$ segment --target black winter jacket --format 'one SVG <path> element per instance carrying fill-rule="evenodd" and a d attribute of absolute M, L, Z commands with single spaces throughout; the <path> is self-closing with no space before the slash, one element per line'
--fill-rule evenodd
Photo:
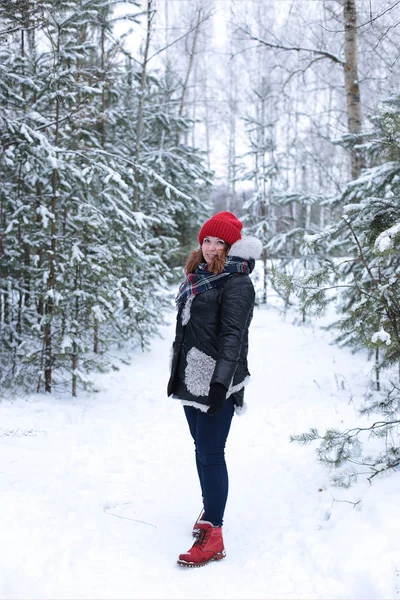
<path fill-rule="evenodd" d="M 252 282 L 248 275 L 236 273 L 223 278 L 218 286 L 192 297 L 180 306 L 177 317 L 176 334 L 174 343 L 170 379 L 168 385 L 168 395 L 181 399 L 185 403 L 206 410 L 209 404 L 208 400 L 209 386 L 213 383 L 220 383 L 228 389 L 227 396 L 232 396 L 236 406 L 243 406 L 243 391 L 246 377 L 250 375 L 247 362 L 248 344 L 248 332 L 253 313 L 255 294 Z M 261 251 L 261 243 L 255 238 L 244 238 L 231 247 L 230 255 L 248 259 L 258 257 Z"/>

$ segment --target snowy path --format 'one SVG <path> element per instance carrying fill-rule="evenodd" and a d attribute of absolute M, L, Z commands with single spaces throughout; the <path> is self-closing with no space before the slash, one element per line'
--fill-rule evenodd
<path fill-rule="evenodd" d="M 285 323 L 274 310 L 257 310 L 252 324 L 250 365 L 253 379 L 246 393 L 249 409 L 242 417 L 235 417 L 227 449 L 230 478 L 230 494 L 225 519 L 226 560 L 198 569 L 181 569 L 175 563 L 178 553 L 191 547 L 190 527 L 200 508 L 199 490 L 195 474 L 192 445 L 180 404 L 164 396 L 173 326 L 163 328 L 164 340 L 154 340 L 151 353 L 135 355 L 132 365 L 98 378 L 100 393 L 72 401 L 33 396 L 27 401 L 0 402 L 0 485 L 1 495 L 0 598 L 27 598 L 242 599 L 294 598 L 400 598 L 400 522 L 396 511 L 400 489 L 399 475 L 392 474 L 371 486 L 362 481 L 348 491 L 330 487 L 327 471 L 316 464 L 314 450 L 289 443 L 289 435 L 316 426 L 322 431 L 328 426 L 347 427 L 355 422 L 355 408 L 349 397 L 361 396 L 369 366 L 364 359 L 329 345 L 326 333 Z M 339 500 L 359 502 L 357 507 Z"/>

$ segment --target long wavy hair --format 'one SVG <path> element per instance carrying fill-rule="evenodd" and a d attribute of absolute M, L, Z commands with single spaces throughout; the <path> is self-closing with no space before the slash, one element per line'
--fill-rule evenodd
<path fill-rule="evenodd" d="M 226 244 L 225 245 L 224 249 L 217 254 L 213 260 L 210 266 L 208 266 L 208 270 L 214 274 L 220 274 L 224 270 L 226 259 L 230 249 L 230 245 Z M 185 266 L 185 274 L 195 273 L 197 268 L 201 262 L 206 262 L 202 253 L 201 247 L 191 252 Z"/>

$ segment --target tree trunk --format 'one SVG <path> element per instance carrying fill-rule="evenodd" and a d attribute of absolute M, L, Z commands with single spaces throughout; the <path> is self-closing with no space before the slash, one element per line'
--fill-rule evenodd
<path fill-rule="evenodd" d="M 106 100 L 105 79 L 106 81 L 105 68 L 105 40 L 106 18 L 106 13 L 104 10 L 103 15 L 103 20 L 101 30 L 101 63 L 102 83 L 101 106 L 101 121 L 100 125 L 101 129 L 101 147 L 104 152 L 105 148 L 105 122 Z M 99 323 L 95 319 L 93 331 L 93 352 L 98 355 L 99 352 Z M 76 395 L 76 379 L 73 374 L 73 395 Z"/>
<path fill-rule="evenodd" d="M 77 396 L 77 372 L 76 374 L 78 363 L 78 346 L 75 339 L 73 340 L 72 349 L 71 363 L 72 371 L 72 396 L 75 397 Z M 79 296 L 75 294 L 75 313 L 74 317 L 75 323 L 75 327 L 79 326 L 78 325 L 79 319 Z M 79 290 L 80 279 L 79 274 L 79 267 L 78 264 L 75 268 L 75 273 L 74 290 L 75 292 Z M 75 337 L 78 333 L 78 331 L 75 331 Z"/>
<path fill-rule="evenodd" d="M 237 172 L 236 163 L 236 111 L 237 101 L 236 76 L 231 64 L 230 73 L 230 86 L 229 109 L 229 136 L 228 159 L 228 189 L 229 189 L 227 210 L 231 210 L 230 202 L 231 198 L 234 200 L 236 191 L 236 170 Z"/>
<path fill-rule="evenodd" d="M 103 21 L 101 29 L 101 75 L 102 81 L 101 104 L 101 120 L 100 124 L 101 132 L 101 146 L 104 151 L 105 147 L 105 109 L 106 105 L 105 92 L 105 22 Z"/>
<path fill-rule="evenodd" d="M 196 128 L 197 108 L 197 104 L 196 100 L 197 96 L 197 60 L 194 65 L 194 79 L 192 93 L 193 102 L 192 103 L 192 119 L 191 144 L 193 148 L 196 147 Z"/>
<path fill-rule="evenodd" d="M 23 290 L 22 279 L 18 275 L 16 283 L 18 287 L 18 306 L 16 328 L 17 335 L 21 335 L 22 331 L 22 321 L 23 299 Z M 22 161 L 19 166 L 18 177 L 18 184 L 17 193 L 18 197 L 21 197 L 23 177 L 22 179 Z M 22 226 L 18 225 L 18 241 L 19 247 L 23 247 L 23 243 L 21 233 L 21 227 Z"/>
<path fill-rule="evenodd" d="M 267 250 L 264 249 L 262 253 L 263 269 L 263 287 L 262 302 L 263 304 L 267 304 L 268 299 L 267 295 L 268 285 L 268 270 L 267 265 L 268 257 Z"/>
<path fill-rule="evenodd" d="M 377 345 L 375 352 L 375 370 L 376 382 L 375 380 L 376 387 L 376 391 L 380 392 L 380 376 L 379 357 L 379 348 Z"/>
<path fill-rule="evenodd" d="M 143 58 L 142 69 L 140 80 L 139 96 L 137 116 L 136 135 L 135 160 L 138 165 L 140 160 L 143 131 L 144 98 L 145 91 L 147 83 L 147 66 L 149 55 L 150 42 L 152 30 L 152 21 L 154 14 L 152 6 L 153 4 L 153 0 L 147 0 L 147 6 L 146 10 L 147 18 L 147 22 L 145 46 Z M 140 202 L 139 195 L 139 171 L 136 171 L 136 176 L 137 184 L 135 187 L 133 197 L 133 210 L 138 210 Z"/>
<path fill-rule="evenodd" d="M 209 105 L 208 88 L 208 84 L 207 73 L 203 74 L 206 78 L 204 90 L 205 98 L 204 97 L 205 113 L 205 130 L 206 152 L 207 168 L 211 171 L 211 153 L 210 130 L 210 116 Z"/>
<path fill-rule="evenodd" d="M 40 322 L 44 314 L 44 295 L 41 287 L 38 291 L 37 308 L 38 318 L 38 322 Z M 35 252 L 38 257 L 37 266 L 40 271 L 43 263 L 43 249 L 39 246 Z M 36 185 L 36 209 L 39 207 L 40 203 L 41 193 L 42 195 L 41 184 L 37 180 Z M 37 226 L 41 218 L 38 212 L 35 209 L 35 226 Z"/>
<path fill-rule="evenodd" d="M 50 393 L 52 388 L 53 343 L 52 336 L 52 323 L 54 307 L 55 273 L 56 249 L 56 221 L 57 201 L 58 179 L 58 171 L 56 166 L 52 171 L 52 185 L 51 212 L 53 216 L 51 223 L 51 239 L 49 257 L 49 271 L 47 287 L 47 294 L 45 310 L 44 345 L 44 351 L 45 355 L 44 364 L 45 391 Z M 60 102 L 58 93 L 56 94 L 55 107 L 55 145 L 58 146 L 59 136 Z M 57 60 L 60 60 L 60 42 L 61 32 L 58 28 L 57 47 Z"/>
<path fill-rule="evenodd" d="M 187 68 L 185 80 L 183 85 L 179 109 L 179 115 L 181 116 L 183 112 L 185 99 L 191 71 L 192 69 L 195 55 L 198 36 L 200 26 L 201 16 L 201 11 L 199 8 L 197 16 L 197 21 L 196 26 L 194 32 L 188 68 Z"/>
<path fill-rule="evenodd" d="M 25 32 L 23 28 L 21 30 L 21 56 L 22 60 L 21 63 L 22 67 L 21 69 L 23 79 L 25 76 Z M 26 86 L 24 82 L 22 82 L 21 87 L 21 93 L 24 100 L 26 100 Z M 29 22 L 28 20 L 27 27 L 28 28 L 29 26 Z"/>
<path fill-rule="evenodd" d="M 348 131 L 350 135 L 360 136 L 362 128 L 362 123 L 360 93 L 358 74 L 357 43 L 358 30 L 357 29 L 357 19 L 356 0 L 341 0 L 343 4 L 344 46 L 345 61 L 341 60 L 338 56 L 323 49 L 318 47 L 312 48 L 297 46 L 290 46 L 282 42 L 273 42 L 267 41 L 246 31 L 250 39 L 254 40 L 269 48 L 292 52 L 302 52 L 311 53 L 312 60 L 319 59 L 328 59 L 333 64 L 340 64 L 344 70 L 345 88 L 347 107 Z M 353 180 L 358 177 L 364 164 L 363 157 L 360 151 L 354 149 L 354 146 L 351 150 L 351 171 Z"/>
<path fill-rule="evenodd" d="M 345 34 L 344 39 L 345 64 L 344 69 L 347 107 L 348 129 L 350 134 L 357 135 L 361 134 L 362 123 L 360 93 L 358 74 L 357 41 L 357 16 L 355 0 L 343 0 L 343 18 Z M 362 156 L 359 151 L 352 149 L 351 154 L 351 170 L 352 180 L 359 177 L 363 165 Z"/>

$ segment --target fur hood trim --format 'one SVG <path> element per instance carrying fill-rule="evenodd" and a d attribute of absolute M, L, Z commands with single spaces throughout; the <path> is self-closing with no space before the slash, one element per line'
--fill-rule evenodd
<path fill-rule="evenodd" d="M 258 238 L 251 236 L 246 236 L 236 242 L 231 246 L 228 256 L 233 256 L 241 258 L 247 260 L 252 259 L 256 260 L 261 257 L 262 247 L 262 242 Z"/>

